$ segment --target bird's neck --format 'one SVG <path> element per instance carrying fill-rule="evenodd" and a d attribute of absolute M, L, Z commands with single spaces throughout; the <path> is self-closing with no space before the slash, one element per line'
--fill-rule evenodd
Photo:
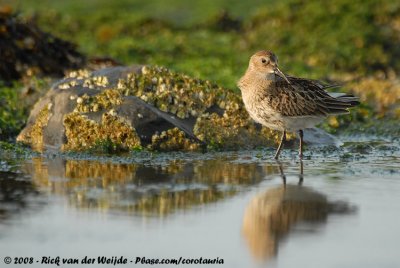
<path fill-rule="evenodd" d="M 257 72 L 253 70 L 248 69 L 242 78 L 238 81 L 238 86 L 241 90 L 243 94 L 249 92 L 253 94 L 257 93 L 256 92 L 260 91 L 264 93 L 275 83 L 276 78 L 275 74 L 266 74 L 261 72 Z"/>

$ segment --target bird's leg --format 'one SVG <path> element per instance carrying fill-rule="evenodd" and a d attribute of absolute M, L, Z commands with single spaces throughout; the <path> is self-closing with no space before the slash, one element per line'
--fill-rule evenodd
<path fill-rule="evenodd" d="M 297 184 L 302 185 L 304 178 L 303 162 L 301 158 L 300 160 L 300 170 L 299 179 L 299 183 Z"/>
<path fill-rule="evenodd" d="M 286 130 L 284 130 L 282 135 L 281 140 L 275 155 L 274 158 L 277 159 L 279 158 L 280 153 L 283 146 L 283 144 L 286 140 Z"/>
<path fill-rule="evenodd" d="M 279 166 L 280 173 L 284 187 L 286 187 L 286 177 L 283 170 L 283 167 L 279 160 L 277 160 L 277 162 Z"/>
<path fill-rule="evenodd" d="M 303 130 L 299 130 L 299 141 L 300 139 L 299 148 L 299 156 L 301 160 L 303 157 Z"/>

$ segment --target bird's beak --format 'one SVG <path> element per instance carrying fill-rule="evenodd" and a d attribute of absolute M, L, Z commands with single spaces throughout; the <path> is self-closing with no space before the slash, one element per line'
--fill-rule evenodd
<path fill-rule="evenodd" d="M 284 72 L 281 72 L 279 68 L 277 67 L 278 66 L 274 67 L 274 73 L 277 74 L 277 75 L 285 80 L 287 80 L 285 81 L 289 83 L 287 84 L 291 84 L 287 78 L 283 73 Z"/>

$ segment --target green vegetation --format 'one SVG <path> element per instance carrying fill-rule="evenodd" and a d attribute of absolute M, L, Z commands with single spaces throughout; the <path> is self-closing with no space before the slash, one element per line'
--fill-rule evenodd
<path fill-rule="evenodd" d="M 50 79 L 38 79 L 34 77 L 27 82 L 15 81 L 11 86 L 6 86 L 0 81 L 0 140 L 13 140 L 25 125 L 27 119 L 30 111 L 30 109 L 37 100 L 49 87 L 50 83 Z"/>
<path fill-rule="evenodd" d="M 27 148 L 20 144 L 14 144 L 2 141 L 0 141 L 0 151 L 3 153 L 9 153 L 17 155 L 25 155 L 27 152 Z M 0 155 L 3 156 L 1 153 Z"/>
<path fill-rule="evenodd" d="M 107 139 L 100 140 L 96 140 L 94 144 L 88 151 L 88 152 L 101 155 L 103 154 L 110 155 L 129 151 L 127 149 L 114 142 L 109 138 L 105 138 Z"/>
<path fill-rule="evenodd" d="M 400 40 L 400 2 L 386 0 L 382 1 L 340 0 L 330 2 L 293 0 L 275 1 L 267 4 L 263 1 L 246 1 L 246 5 L 238 1 L 200 1 L 190 4 L 185 1 L 152 1 L 148 4 L 144 1 L 117 1 L 109 2 L 104 0 L 90 1 L 46 1 L 24 0 L 13 6 L 22 10 L 24 15 L 36 13 L 40 27 L 56 35 L 77 43 L 83 52 L 89 55 L 104 55 L 111 56 L 126 63 L 145 63 L 165 66 L 204 79 L 210 79 L 224 86 L 235 88 L 235 82 L 246 67 L 249 55 L 260 49 L 269 49 L 275 51 L 279 57 L 284 70 L 293 74 L 319 78 L 332 76 L 332 72 L 362 75 L 379 70 L 400 69 L 400 63 L 396 60 L 400 55 L 400 46 L 397 45 Z M 223 20 L 219 12 L 225 8 L 233 18 L 239 18 L 241 22 L 236 28 L 220 27 L 224 22 L 227 26 L 230 21 Z"/>
<path fill-rule="evenodd" d="M 279 57 L 282 70 L 293 75 L 334 81 L 341 84 L 351 82 L 344 91 L 355 88 L 366 104 L 358 111 L 352 112 L 351 117 L 338 117 L 327 123 L 326 127 L 333 131 L 352 122 L 374 117 L 400 118 L 398 94 L 400 86 L 396 75 L 400 70 L 400 2 L 389 0 L 359 0 L 313 1 L 295 0 L 271 1 L 251 0 L 247 1 L 209 0 L 190 2 L 182 0 L 162 1 L 121 0 L 117 1 L 95 0 L 88 1 L 14 0 L 3 1 L 26 18 L 34 16 L 39 26 L 57 36 L 77 44 L 81 52 L 89 56 L 110 56 L 126 64 L 146 64 L 164 66 L 197 78 L 210 80 L 221 86 L 237 91 L 235 83 L 246 69 L 249 56 L 257 50 L 266 49 L 274 51 Z M 20 130 L 26 116 L 26 110 L 21 111 L 17 102 L 15 89 L 2 87 L 0 91 L 1 101 L 8 103 L 0 108 L 0 127 L 5 135 L 14 135 Z M 388 81 L 388 85 L 383 83 L 369 88 L 370 80 L 360 86 L 357 81 L 363 77 Z M 367 94 L 379 89 L 380 94 Z M 386 99 L 394 100 L 386 105 Z M 374 105 L 382 100 L 383 104 Z M 395 76 L 390 80 L 386 80 L 390 76 Z M 394 90 L 385 91 L 389 87 Z"/>
<path fill-rule="evenodd" d="M 0 138 L 5 139 L 11 136 L 16 136 L 19 130 L 24 126 L 27 113 L 26 109 L 21 109 L 20 103 L 19 92 L 18 88 L 22 86 L 20 84 L 16 84 L 14 87 L 10 87 L 0 86 Z"/>

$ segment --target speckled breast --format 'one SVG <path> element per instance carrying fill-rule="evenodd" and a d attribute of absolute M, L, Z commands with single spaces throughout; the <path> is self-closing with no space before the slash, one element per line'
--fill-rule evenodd
<path fill-rule="evenodd" d="M 271 129 L 278 130 L 283 130 L 284 127 L 281 114 L 272 109 L 267 100 L 264 96 L 259 96 L 256 94 L 251 95 L 242 93 L 243 102 L 244 102 L 246 109 L 253 120 Z"/>

